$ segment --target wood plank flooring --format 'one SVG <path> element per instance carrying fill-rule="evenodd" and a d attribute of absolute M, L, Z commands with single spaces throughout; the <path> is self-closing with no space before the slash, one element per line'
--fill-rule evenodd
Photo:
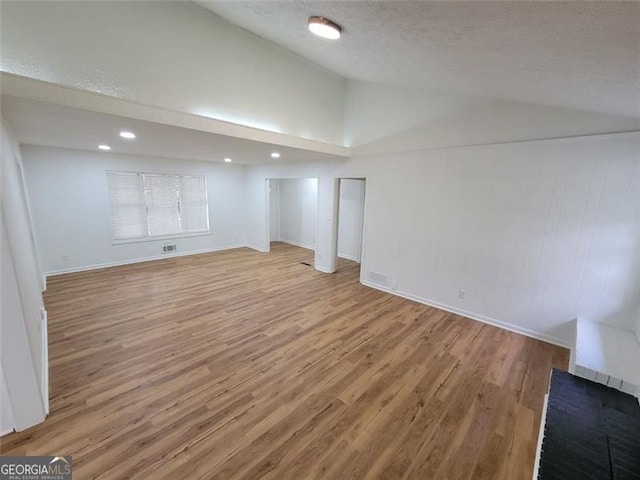
<path fill-rule="evenodd" d="M 328 276 L 300 263 L 314 261 L 311 251 L 276 243 L 269 255 L 241 249 L 59 276 L 49 279 L 45 300 L 50 324 L 51 415 L 42 425 L 0 439 L 1 454 L 73 454 L 74 479 L 332 479 L 531 479 L 539 421 L 550 368 L 566 368 L 569 351 L 359 285 L 357 263 L 341 261 L 338 273 Z"/>

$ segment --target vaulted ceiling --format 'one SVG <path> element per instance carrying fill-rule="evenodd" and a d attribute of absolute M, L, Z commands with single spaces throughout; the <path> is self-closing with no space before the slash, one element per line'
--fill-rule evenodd
<path fill-rule="evenodd" d="M 419 148 L 408 144 L 405 133 L 420 130 L 420 149 L 427 131 L 436 141 L 431 146 L 637 130 L 640 117 L 640 2 L 476 1 L 242 1 L 110 2 L 3 2 L 3 52 L 0 69 L 22 77 L 11 81 L 26 84 L 15 93 L 3 80 L 2 94 L 56 103 L 3 101 L 2 113 L 15 126 L 20 142 L 94 150 L 107 126 L 115 131 L 128 114 L 142 137 L 136 144 L 116 143 L 119 153 L 159 155 L 218 161 L 231 151 L 239 163 L 270 161 L 269 153 L 278 143 L 288 160 L 332 158 L 351 155 L 342 145 L 357 147 L 393 137 L 399 148 Z M 324 15 L 343 25 L 343 38 L 329 42 L 309 34 L 306 23 L 309 15 Z M 55 94 L 33 95 L 30 78 L 72 88 Z M 74 90 L 96 92 L 125 101 L 117 111 L 101 96 L 70 102 L 79 95 Z M 213 119 L 218 122 L 214 130 L 201 126 Z M 339 75 L 310 65 L 311 61 Z M 465 135 L 454 139 L 450 131 Z M 340 76 L 359 81 L 347 83 Z"/>
<path fill-rule="evenodd" d="M 446 1 L 237 1 L 197 1 L 203 6 L 232 22 L 260 36 L 351 79 L 385 82 L 523 102 L 640 117 L 640 2 L 602 2 Z M 338 41 L 326 41 L 309 34 L 305 22 L 310 15 L 323 15 L 343 25 L 343 37 Z"/>

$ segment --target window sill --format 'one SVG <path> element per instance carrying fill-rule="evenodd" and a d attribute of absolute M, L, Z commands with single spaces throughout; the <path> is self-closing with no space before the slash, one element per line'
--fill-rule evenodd
<path fill-rule="evenodd" d="M 161 236 L 138 238 L 129 239 L 121 240 L 112 240 L 112 245 L 123 245 L 135 243 L 162 242 L 179 239 L 186 238 L 198 237 L 203 236 L 211 236 L 213 232 L 209 231 L 207 232 L 201 232 L 189 234 L 184 234 Z"/>

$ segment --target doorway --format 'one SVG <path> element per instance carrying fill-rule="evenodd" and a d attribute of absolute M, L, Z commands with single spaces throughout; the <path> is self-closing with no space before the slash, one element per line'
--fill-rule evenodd
<path fill-rule="evenodd" d="M 268 206 L 269 218 L 267 223 L 268 227 L 269 251 L 275 246 L 285 244 L 292 245 L 306 249 L 311 251 L 309 262 L 313 264 L 313 257 L 316 249 L 318 214 L 318 178 L 270 178 L 268 185 Z"/>
<path fill-rule="evenodd" d="M 362 262 L 364 231 L 366 184 L 366 178 L 338 178 L 335 195 L 337 221 L 335 222 L 336 230 L 333 236 L 336 255 L 336 271 L 355 268 L 359 271 Z"/>

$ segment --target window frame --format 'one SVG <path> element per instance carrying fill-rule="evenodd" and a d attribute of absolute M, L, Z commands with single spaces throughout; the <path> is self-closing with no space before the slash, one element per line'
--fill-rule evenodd
<path fill-rule="evenodd" d="M 209 204 L 208 185 L 207 175 L 203 174 L 183 174 L 160 172 L 116 170 L 106 170 L 105 175 L 107 190 L 107 201 L 109 208 L 108 216 L 111 241 L 111 245 L 118 245 L 134 243 L 142 243 L 203 236 L 212 236 Z M 113 208 L 109 195 L 109 173 L 121 174 L 140 175 L 143 177 L 143 188 L 144 186 L 144 175 L 181 178 L 179 177 L 201 177 L 204 182 L 204 193 L 206 212 L 206 220 L 207 230 L 195 232 L 170 234 L 168 235 L 149 235 L 149 207 L 147 203 L 147 190 L 145 187 L 143 193 L 145 201 L 146 212 L 145 217 L 147 221 L 147 235 L 140 237 L 135 237 L 119 239 L 115 238 L 113 219 Z M 178 183 L 177 198 L 179 215 L 181 215 L 182 206 L 180 200 L 179 181 Z"/>

